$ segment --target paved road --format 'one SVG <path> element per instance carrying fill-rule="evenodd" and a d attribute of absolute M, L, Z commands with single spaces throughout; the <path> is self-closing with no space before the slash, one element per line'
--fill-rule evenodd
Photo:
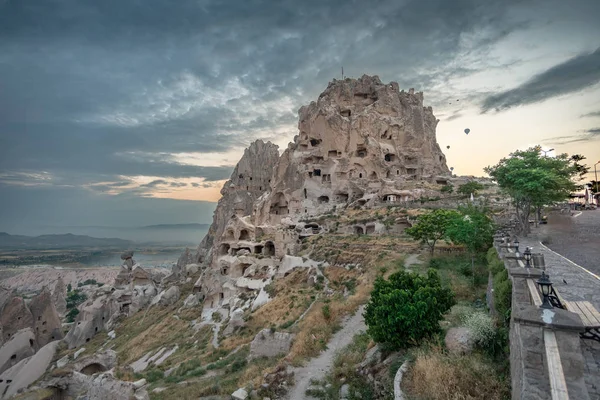
<path fill-rule="evenodd" d="M 540 227 L 538 235 L 545 241 L 548 240 L 547 246 L 553 250 L 594 273 L 600 276 L 600 210 L 593 211 L 583 211 L 578 217 L 571 217 L 556 215 L 549 216 L 549 223 Z"/>

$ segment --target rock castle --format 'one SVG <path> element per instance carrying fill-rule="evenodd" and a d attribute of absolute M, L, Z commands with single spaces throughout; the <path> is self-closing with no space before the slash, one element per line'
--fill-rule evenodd
<path fill-rule="evenodd" d="M 228 315 L 230 310 L 255 308 L 269 300 L 263 288 L 276 277 L 283 275 L 296 266 L 307 266 L 296 256 L 302 239 L 327 229 L 309 221 L 314 217 L 344 207 L 368 207 L 383 203 L 400 204 L 437 192 L 430 189 L 431 184 L 444 185 L 452 179 L 445 157 L 436 140 L 435 128 L 438 122 L 431 107 L 423 107 L 423 93 L 400 91 L 397 83 L 384 84 L 378 77 L 365 76 L 357 79 L 333 80 L 316 101 L 299 109 L 298 133 L 280 157 L 274 144 L 255 141 L 246 151 L 223 188 L 210 230 L 198 248 L 194 262 L 204 265 L 205 270 L 194 288 L 205 298 L 203 315 L 207 316 L 216 311 Z M 379 228 L 374 224 L 366 227 L 367 232 Z"/>

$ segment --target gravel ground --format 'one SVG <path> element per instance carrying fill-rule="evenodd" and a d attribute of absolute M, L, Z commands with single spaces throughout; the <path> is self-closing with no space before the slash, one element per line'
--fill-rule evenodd
<path fill-rule="evenodd" d="M 549 215 L 549 224 L 540 226 L 538 234 L 547 246 L 553 250 L 594 273 L 600 276 L 600 210 L 584 211 L 577 217 L 572 217 L 557 215 Z"/>

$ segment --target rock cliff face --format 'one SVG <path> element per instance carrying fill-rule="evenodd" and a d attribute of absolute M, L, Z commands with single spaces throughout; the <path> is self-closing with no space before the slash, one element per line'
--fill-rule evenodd
<path fill-rule="evenodd" d="M 224 185 L 221 191 L 222 197 L 219 201 L 213 217 L 213 221 L 207 234 L 199 245 L 196 262 L 204 262 L 211 248 L 214 244 L 215 238 L 219 238 L 223 233 L 227 221 L 234 215 L 249 215 L 252 211 L 253 204 L 261 195 L 270 190 L 271 179 L 273 170 L 279 159 L 278 147 L 270 142 L 265 143 L 261 140 L 257 140 L 249 146 L 235 168 L 230 178 Z"/>
<path fill-rule="evenodd" d="M 375 201 L 388 202 L 413 199 L 416 194 L 406 190 L 411 182 L 444 180 L 450 176 L 445 157 L 436 140 L 435 130 L 437 122 L 431 107 L 423 107 L 423 93 L 399 91 L 398 83 L 383 84 L 377 76 L 371 77 L 366 75 L 358 79 L 334 80 L 316 101 L 299 109 L 299 134 L 280 159 L 269 198 L 260 208 L 258 215 L 258 223 L 270 222 L 275 223 L 283 216 L 308 214 L 313 215 L 327 211 L 337 205 L 343 205 L 360 200 L 367 201 L 375 196 Z"/>
<path fill-rule="evenodd" d="M 226 318 L 269 301 L 265 286 L 281 275 L 285 265 L 301 268 L 316 269 L 316 265 L 292 262 L 304 237 L 319 233 L 322 228 L 316 224 L 303 222 L 317 215 L 350 206 L 371 207 L 380 204 L 398 204 L 430 194 L 425 187 L 432 184 L 444 185 L 451 176 L 435 136 L 437 121 L 430 107 L 424 107 L 422 93 L 400 91 L 397 83 L 383 84 L 378 77 L 363 76 L 359 79 L 333 80 L 317 101 L 299 109 L 299 134 L 279 158 L 276 145 L 256 141 L 247 150 L 222 190 L 223 197 L 218 203 L 210 230 L 199 246 L 196 262 L 203 262 L 204 272 L 195 284 L 195 291 L 204 297 L 204 320 L 217 311 Z"/>

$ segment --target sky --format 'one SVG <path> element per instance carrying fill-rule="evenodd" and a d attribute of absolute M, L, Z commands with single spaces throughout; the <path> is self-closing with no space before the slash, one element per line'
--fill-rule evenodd
<path fill-rule="evenodd" d="M 450 165 L 458 175 L 483 175 L 483 169 L 515 150 L 538 144 L 557 153 L 583 154 L 591 165 L 600 160 L 600 4 L 598 0 L 452 0 L 325 1 L 207 0 L 48 0 L 42 1 L 0 0 L 0 230 L 22 233 L 37 226 L 137 226 L 166 223 L 210 222 L 220 188 L 246 147 L 256 139 L 270 140 L 284 149 L 297 133 L 297 110 L 317 98 L 333 78 L 344 76 L 378 75 L 384 82 L 397 81 L 401 88 L 423 91 L 426 103 L 440 120 L 436 135 Z"/>

